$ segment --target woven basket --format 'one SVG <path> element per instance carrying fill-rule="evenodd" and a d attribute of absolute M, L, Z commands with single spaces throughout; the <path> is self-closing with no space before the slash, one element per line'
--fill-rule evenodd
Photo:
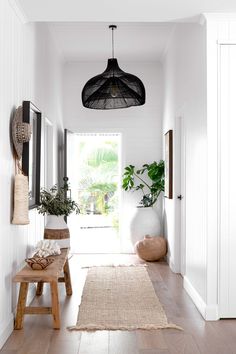
<path fill-rule="evenodd" d="M 30 223 L 29 217 L 28 206 L 28 195 L 29 191 L 28 182 L 28 177 L 27 177 L 22 174 L 16 174 L 15 176 L 14 193 L 14 210 L 12 224 L 21 225 L 26 225 Z"/>
<path fill-rule="evenodd" d="M 42 270 L 46 268 L 51 264 L 54 262 L 54 258 L 47 258 L 39 257 L 33 256 L 35 257 L 25 259 L 25 262 L 34 270 Z"/>

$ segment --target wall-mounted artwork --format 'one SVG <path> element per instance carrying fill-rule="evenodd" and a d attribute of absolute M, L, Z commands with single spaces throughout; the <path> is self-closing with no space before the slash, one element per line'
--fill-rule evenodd
<path fill-rule="evenodd" d="M 174 131 L 170 130 L 165 134 L 165 197 L 171 199 L 173 198 L 173 132 Z"/>
<path fill-rule="evenodd" d="M 32 135 L 30 141 L 24 144 L 23 148 L 22 163 L 22 167 L 24 174 L 28 176 L 29 182 L 29 207 L 30 209 L 34 208 L 39 205 L 40 201 L 40 170 L 41 148 L 41 113 L 39 109 L 33 104 L 29 101 L 23 101 L 23 122 L 29 123 L 31 125 Z"/>

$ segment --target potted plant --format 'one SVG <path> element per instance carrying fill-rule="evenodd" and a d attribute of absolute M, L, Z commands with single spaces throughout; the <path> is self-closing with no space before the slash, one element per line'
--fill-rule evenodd
<path fill-rule="evenodd" d="M 160 235 L 161 229 L 160 221 L 156 211 L 153 207 L 161 193 L 164 191 L 164 162 L 162 159 L 158 164 L 155 160 L 152 164 L 144 164 L 141 169 L 136 169 L 136 167 L 132 165 L 128 165 L 125 169 L 123 176 L 122 187 L 125 191 L 142 191 L 142 196 L 130 226 L 131 230 L 131 239 L 134 244 L 146 235 L 155 236 Z"/>
<path fill-rule="evenodd" d="M 79 208 L 76 202 L 67 196 L 68 184 L 63 187 L 59 187 L 56 185 L 49 189 L 42 189 L 40 195 L 40 204 L 37 209 L 40 214 L 47 215 L 47 222 L 45 227 L 44 236 L 45 239 L 51 239 L 55 240 L 59 244 L 61 248 L 69 247 L 69 236 L 70 238 L 69 230 L 64 218 L 68 216 L 73 212 L 79 213 Z"/>
<path fill-rule="evenodd" d="M 123 179 L 122 188 L 127 191 L 131 190 L 136 191 L 141 190 L 143 194 L 140 204 L 144 207 L 149 207 L 155 204 L 160 194 L 160 193 L 164 191 L 164 162 L 162 159 L 158 164 L 155 160 L 152 164 L 144 164 L 142 169 L 135 170 L 135 166 L 131 165 L 125 167 L 125 171 L 123 175 Z M 143 179 L 141 176 L 146 174 L 149 178 L 149 181 L 147 181 L 147 177 Z"/>

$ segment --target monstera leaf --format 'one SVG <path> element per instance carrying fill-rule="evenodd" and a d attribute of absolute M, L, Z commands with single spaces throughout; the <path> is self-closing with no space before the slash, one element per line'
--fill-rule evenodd
<path fill-rule="evenodd" d="M 135 166 L 129 164 L 124 170 L 122 187 L 126 192 L 131 190 L 136 191 L 141 190 L 143 194 L 140 204 L 146 207 L 152 206 L 157 200 L 160 194 L 160 193 L 164 191 L 164 162 L 162 159 L 158 164 L 155 160 L 152 164 L 144 164 L 141 169 L 135 171 Z M 147 189 L 148 193 L 144 193 Z"/>

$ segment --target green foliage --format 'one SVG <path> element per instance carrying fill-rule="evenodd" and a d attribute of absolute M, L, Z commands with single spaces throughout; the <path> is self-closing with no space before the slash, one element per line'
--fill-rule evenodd
<path fill-rule="evenodd" d="M 111 198 L 115 193 L 117 190 L 117 183 L 93 183 L 87 190 L 91 192 L 91 193 L 94 197 L 96 201 L 96 208 L 99 213 L 104 214 L 108 214 L 110 211 L 110 202 Z"/>
<path fill-rule="evenodd" d="M 117 207 L 112 205 L 113 196 L 117 194 L 118 176 L 118 146 L 116 141 L 108 141 L 99 142 L 81 146 L 80 155 L 80 176 L 78 188 L 79 192 L 80 209 L 82 214 L 86 214 L 90 208 L 91 202 L 95 207 L 95 213 L 103 214 L 107 214 L 113 211 Z"/>
<path fill-rule="evenodd" d="M 152 206 L 157 200 L 160 194 L 160 193 L 164 191 L 164 162 L 162 159 L 158 164 L 155 160 L 152 164 L 144 164 L 141 169 L 135 171 L 135 166 L 131 165 L 125 167 L 125 171 L 123 175 L 123 179 L 122 188 L 127 191 L 131 190 L 136 191 L 141 190 L 143 194 L 140 204 L 146 207 Z M 148 175 L 150 182 L 147 182 L 145 179 Z M 144 192 L 148 190 L 149 193 Z M 138 184 L 135 182 L 138 180 Z"/>
<path fill-rule="evenodd" d="M 98 167 L 102 164 L 110 163 L 115 162 L 117 165 L 118 159 L 117 153 L 115 149 L 116 148 L 111 147 L 113 146 L 107 142 L 107 143 L 100 147 L 96 147 L 95 149 L 91 151 L 88 157 L 88 165 L 92 167 Z"/>
<path fill-rule="evenodd" d="M 60 188 L 56 185 L 51 188 L 52 189 L 46 190 L 47 189 L 42 189 L 40 195 L 40 205 L 37 209 L 40 214 L 57 215 L 55 216 L 63 215 L 67 216 L 73 212 L 75 211 L 78 214 L 80 211 L 78 206 L 76 202 L 71 199 L 71 198 L 66 196 L 67 187 L 62 187 Z"/>
<path fill-rule="evenodd" d="M 90 191 L 106 193 L 114 193 L 117 189 L 117 184 L 115 183 L 94 183 L 87 189 Z"/>

